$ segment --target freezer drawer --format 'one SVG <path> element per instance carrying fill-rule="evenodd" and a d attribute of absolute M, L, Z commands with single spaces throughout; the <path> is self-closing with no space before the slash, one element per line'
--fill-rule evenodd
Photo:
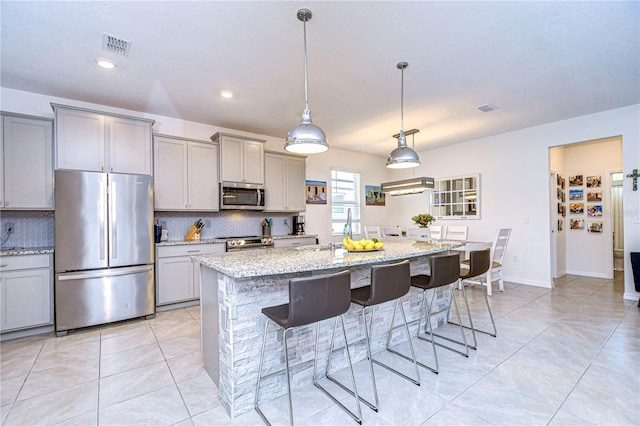
<path fill-rule="evenodd" d="M 63 334 L 68 330 L 155 314 L 154 270 L 152 265 L 123 268 L 114 268 L 103 270 L 55 274 L 55 326 L 57 334 Z"/>

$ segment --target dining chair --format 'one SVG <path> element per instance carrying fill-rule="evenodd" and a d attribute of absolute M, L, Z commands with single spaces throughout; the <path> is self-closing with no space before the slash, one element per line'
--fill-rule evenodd
<path fill-rule="evenodd" d="M 446 231 L 446 226 L 438 225 L 429 225 L 429 231 L 431 239 L 442 240 Z"/>
<path fill-rule="evenodd" d="M 452 240 L 463 241 L 467 240 L 468 230 L 468 226 L 447 226 L 444 239 L 447 240 Z"/>
<path fill-rule="evenodd" d="M 364 230 L 365 238 L 370 239 L 376 238 L 380 239 L 382 237 L 381 228 L 378 226 L 364 226 Z"/>
<path fill-rule="evenodd" d="M 386 240 L 402 239 L 402 230 L 398 227 L 383 227 L 381 228 L 382 234 L 382 238 Z"/>
<path fill-rule="evenodd" d="M 410 239 L 420 240 L 431 239 L 430 232 L 429 228 L 409 227 L 406 230 L 406 237 Z"/>
<path fill-rule="evenodd" d="M 504 285 L 502 272 L 503 262 L 511 232 L 511 228 L 503 228 L 498 230 L 497 235 L 492 245 L 491 252 L 491 266 L 487 272 L 486 277 L 487 293 L 488 297 L 492 295 L 492 281 L 498 281 L 499 287 L 499 291 L 504 291 Z M 462 267 L 467 267 L 468 269 L 469 260 L 465 260 L 461 262 Z M 473 282 L 477 282 L 474 280 L 467 280 Z"/>

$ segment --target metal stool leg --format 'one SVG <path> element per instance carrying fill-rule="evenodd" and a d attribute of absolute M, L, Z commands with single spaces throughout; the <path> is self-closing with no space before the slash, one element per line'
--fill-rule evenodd
<path fill-rule="evenodd" d="M 393 315 L 387 341 L 386 349 L 390 352 L 400 356 L 413 362 L 416 375 L 416 379 L 414 379 L 377 360 L 372 359 L 373 362 L 402 377 L 419 386 L 420 386 L 420 377 L 415 356 L 415 354 L 411 340 L 411 336 L 408 327 L 403 307 L 400 299 L 396 299 Z M 400 304 L 400 309 L 403 319 L 409 345 L 412 357 L 410 358 L 403 354 L 390 348 L 390 342 L 393 325 L 398 304 Z M 373 317 L 372 322 L 373 324 Z"/>
<path fill-rule="evenodd" d="M 470 326 L 462 325 L 463 327 L 471 330 L 473 339 L 473 345 L 468 345 L 470 349 L 477 350 L 477 339 L 475 333 L 476 330 L 473 325 L 470 309 L 466 292 L 464 284 L 462 280 L 460 280 L 460 284 L 459 288 L 461 289 L 463 296 L 468 317 Z M 460 325 L 454 322 L 450 321 L 448 322 L 455 325 Z"/>
<path fill-rule="evenodd" d="M 353 387 L 353 391 L 339 384 L 343 389 L 354 396 L 358 413 L 357 415 L 351 411 L 320 385 L 316 379 L 318 354 L 319 338 L 319 323 L 317 323 L 316 330 L 316 335 L 315 352 L 313 377 L 314 385 L 318 388 L 335 403 L 339 406 L 357 422 L 362 425 L 362 416 L 359 402 L 359 398 L 351 361 L 349 350 L 346 337 L 346 332 L 343 320 L 341 316 L 337 316 L 335 320 L 332 335 L 331 345 L 327 365 L 326 377 L 329 378 L 329 368 L 331 356 L 333 349 L 336 329 L 339 319 L 342 326 L 343 335 L 351 377 Z"/>
<path fill-rule="evenodd" d="M 463 293 L 465 297 L 465 303 L 467 303 L 467 310 L 470 322 L 470 326 L 462 325 L 462 327 L 472 330 L 472 332 L 474 339 L 474 343 L 477 347 L 475 332 L 479 332 L 495 337 L 497 336 L 497 331 L 494 319 L 488 300 L 488 292 L 486 286 L 484 286 L 482 282 L 482 278 L 480 276 L 480 284 L 483 289 L 483 293 L 485 301 L 490 317 L 492 323 L 493 333 L 479 329 L 480 328 L 475 328 L 472 322 L 470 312 L 466 298 L 466 293 Z M 452 324 L 459 325 L 451 321 L 448 321 Z M 470 346 L 468 346 L 473 349 L 477 348 Z M 464 283 L 462 288 L 464 292 Z"/>
<path fill-rule="evenodd" d="M 365 333 L 365 340 L 367 347 L 367 355 L 372 382 L 375 403 L 371 403 L 360 395 L 358 396 L 359 400 L 375 412 L 378 412 L 378 398 L 375 377 L 373 367 L 369 341 L 369 330 L 366 319 L 364 306 L 362 309 L 362 315 Z M 332 338 L 329 356 L 327 363 L 327 378 L 334 383 L 353 396 L 355 396 L 354 392 L 336 379 L 329 375 L 329 368 L 334 345 L 334 334 Z M 345 335 L 345 344 L 348 350 L 349 345 L 346 339 L 346 333 Z M 354 382 L 354 390 L 355 388 L 355 380 Z"/>
<path fill-rule="evenodd" d="M 432 342 L 439 346 L 451 351 L 458 353 L 463 356 L 468 357 L 469 355 L 469 347 L 466 341 L 466 337 L 464 331 L 464 329 L 461 324 L 462 323 L 460 315 L 458 306 L 453 294 L 455 282 L 449 285 L 450 293 L 450 298 L 453 298 L 453 303 L 455 306 L 456 312 L 458 319 L 458 324 L 461 334 L 462 338 L 462 342 L 449 338 L 449 337 L 438 334 L 431 332 L 431 339 L 424 337 L 419 335 L 418 338 L 427 341 Z M 435 341 L 435 336 L 449 341 L 456 344 L 463 345 L 465 349 L 464 352 L 443 344 Z M 433 303 L 435 299 L 435 294 L 431 301 L 430 306 L 428 310 L 427 315 L 431 316 L 431 308 L 433 307 Z M 449 310 L 451 308 L 446 308 Z M 441 312 L 445 310 L 441 310 Z"/>
<path fill-rule="evenodd" d="M 431 326 L 430 316 L 426 314 L 427 312 L 427 303 L 426 299 L 427 295 L 427 291 L 423 289 L 422 294 L 422 298 L 419 312 L 419 316 L 418 329 L 417 335 L 419 338 L 421 327 L 423 309 L 425 312 L 426 321 L 425 328 L 425 332 L 426 334 L 428 329 L 428 334 L 433 335 L 432 324 Z M 436 374 L 440 373 L 439 372 L 439 365 L 437 355 L 435 343 L 432 338 L 431 342 L 435 363 L 435 369 L 421 362 L 416 362 L 421 366 Z"/>
<path fill-rule="evenodd" d="M 260 384 L 262 376 L 262 371 L 264 359 L 264 353 L 266 344 L 266 340 L 267 332 L 269 321 L 270 320 L 266 319 L 265 324 L 263 335 L 262 344 L 261 354 L 259 368 L 259 372 L 256 388 L 254 400 L 254 407 L 260 416 L 267 425 L 270 425 L 270 423 L 260 409 L 258 404 L 259 396 Z"/>

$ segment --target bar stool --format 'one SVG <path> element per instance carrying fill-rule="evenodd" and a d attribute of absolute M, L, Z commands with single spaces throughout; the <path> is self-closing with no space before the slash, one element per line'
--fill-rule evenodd
<path fill-rule="evenodd" d="M 418 338 L 429 341 L 432 345 L 435 363 L 435 368 L 430 367 L 425 364 L 418 362 L 418 364 L 431 371 L 438 374 L 439 367 L 436 349 L 436 345 L 468 357 L 469 349 L 461 322 L 460 316 L 456 301 L 453 295 L 454 285 L 458 281 L 460 273 L 460 259 L 458 254 L 430 256 L 430 271 L 431 275 L 418 275 L 411 277 L 411 286 L 421 289 L 423 291 L 419 317 L 418 330 Z M 434 314 L 450 310 L 452 301 L 455 306 L 458 318 L 462 341 L 455 340 L 450 338 L 433 332 L 430 316 Z M 436 299 L 434 291 L 430 304 L 427 304 L 426 297 L 427 290 L 433 290 L 437 288 L 449 286 L 450 299 L 448 307 L 439 311 L 432 312 L 434 300 Z M 465 353 L 459 350 L 435 341 L 435 337 L 441 338 L 456 344 L 463 345 L 465 349 Z M 421 335 L 422 314 L 423 310 L 426 312 L 426 319 L 425 334 L 429 335 L 430 339 Z"/>
<path fill-rule="evenodd" d="M 375 403 L 371 403 L 362 397 L 358 397 L 368 407 L 377 412 L 379 403 L 373 365 L 375 363 L 419 386 L 420 378 L 404 310 L 400 298 L 407 294 L 410 288 L 410 274 L 409 259 L 398 263 L 371 267 L 370 285 L 351 290 L 351 302 L 362 307 L 362 314 L 369 365 L 373 388 Z M 372 358 L 370 340 L 376 305 L 395 300 L 395 304 L 389 332 L 387 338 L 386 350 L 413 362 L 417 379 L 412 378 L 379 361 Z M 390 348 L 391 335 L 398 305 L 402 316 L 412 357 L 410 358 Z M 327 378 L 354 396 L 352 391 L 327 373 Z M 371 308 L 371 314 L 369 323 L 367 326 L 366 314 L 367 308 Z M 331 351 L 327 362 L 331 360 Z"/>
<path fill-rule="evenodd" d="M 471 251 L 469 261 L 463 261 L 461 266 L 465 267 L 468 265 L 468 271 L 460 274 L 461 283 L 460 288 L 462 290 L 470 325 L 469 326 L 461 325 L 465 328 L 472 330 L 472 334 L 474 342 L 473 350 L 477 346 L 477 342 L 475 332 L 481 332 L 496 337 L 497 333 L 495 323 L 488 300 L 487 287 L 482 284 L 483 277 L 487 272 L 491 266 L 491 249 L 488 248 L 483 250 Z M 493 327 L 493 333 L 475 328 L 473 324 L 470 311 L 465 289 L 464 281 L 472 278 L 477 278 L 480 282 L 483 292 L 485 301 Z"/>
<path fill-rule="evenodd" d="M 265 423 L 271 425 L 258 404 L 260 386 L 268 326 L 270 320 L 283 329 L 283 340 L 285 356 L 285 369 L 270 374 L 264 377 L 286 372 L 290 424 L 293 425 L 293 416 L 287 342 L 287 332 L 296 327 L 316 323 L 316 334 L 313 379 L 315 385 L 357 422 L 361 424 L 361 413 L 358 395 L 349 352 L 344 324 L 341 315 L 349 309 L 351 296 L 349 271 L 343 271 L 338 273 L 306 278 L 294 278 L 289 281 L 289 303 L 281 305 L 263 308 L 262 312 L 266 317 L 260 361 L 259 372 L 254 401 L 255 408 Z M 317 382 L 316 377 L 318 349 L 319 322 L 331 318 L 335 318 L 332 339 L 333 343 L 338 322 L 340 320 L 353 387 L 351 393 L 355 396 L 357 415 L 353 413 Z"/>

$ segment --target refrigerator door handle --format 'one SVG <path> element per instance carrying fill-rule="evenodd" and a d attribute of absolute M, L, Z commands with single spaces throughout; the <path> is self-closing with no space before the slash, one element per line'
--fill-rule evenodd
<path fill-rule="evenodd" d="M 99 225 L 100 229 L 99 234 L 100 242 L 99 240 L 100 248 L 100 260 L 105 259 L 107 247 L 106 235 L 106 218 L 107 214 L 106 188 L 105 181 L 101 180 L 99 185 L 100 189 L 98 212 L 99 212 Z"/>
<path fill-rule="evenodd" d="M 116 202 L 117 198 L 116 191 L 116 185 L 115 181 L 111 180 L 110 182 L 110 206 L 111 210 L 110 214 L 111 228 L 111 239 L 110 243 L 111 255 L 111 259 L 117 259 L 117 207 Z"/>
<path fill-rule="evenodd" d="M 58 274 L 58 281 L 74 280 L 91 278 L 106 277 L 111 277 L 149 272 L 153 270 L 153 265 L 145 265 L 141 266 L 125 268 L 109 269 L 104 270 L 88 271 L 73 273 L 66 273 Z"/>

